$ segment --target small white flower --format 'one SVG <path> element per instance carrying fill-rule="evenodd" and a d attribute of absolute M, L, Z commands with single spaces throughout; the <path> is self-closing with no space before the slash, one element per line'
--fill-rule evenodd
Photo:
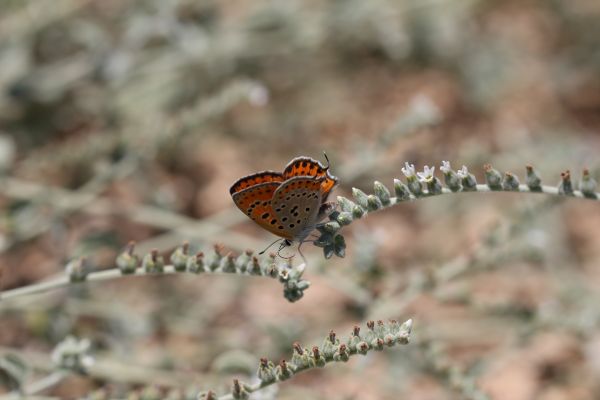
<path fill-rule="evenodd" d="M 451 166 L 449 161 L 442 161 L 442 165 L 440 166 L 440 170 L 445 174 L 447 174 L 451 172 L 452 171 Z"/>
<path fill-rule="evenodd" d="M 72 336 L 68 336 L 54 348 L 51 357 L 54 364 L 62 368 L 77 370 L 88 368 L 94 364 L 94 358 L 89 353 L 91 345 L 90 341 L 86 339 L 79 340 Z"/>
<path fill-rule="evenodd" d="M 464 164 L 461 169 L 457 171 L 457 174 L 459 178 L 463 179 L 468 177 L 469 176 L 469 172 L 466 166 Z"/>
<path fill-rule="evenodd" d="M 407 162 L 405 162 L 405 167 L 401 169 L 404 175 L 408 178 L 414 177 L 415 175 L 415 169 L 414 164 L 410 164 Z"/>
<path fill-rule="evenodd" d="M 424 168 L 423 172 L 417 172 L 417 175 L 420 182 L 427 183 L 432 182 L 434 178 L 434 173 L 435 169 L 434 165 L 433 167 L 424 166 Z"/>
<path fill-rule="evenodd" d="M 269 101 L 269 93 L 266 87 L 258 84 L 251 88 L 247 95 L 249 101 L 253 106 L 260 107 L 267 105 Z"/>
<path fill-rule="evenodd" d="M 430 123 L 435 123 L 441 120 L 443 116 L 441 111 L 431 98 L 423 94 L 419 94 L 411 99 L 409 106 L 410 113 L 413 113 L 418 120 L 423 121 Z"/>
<path fill-rule="evenodd" d="M 296 272 L 300 275 L 304 272 L 306 268 L 306 264 L 304 263 L 301 264 L 295 267 Z"/>

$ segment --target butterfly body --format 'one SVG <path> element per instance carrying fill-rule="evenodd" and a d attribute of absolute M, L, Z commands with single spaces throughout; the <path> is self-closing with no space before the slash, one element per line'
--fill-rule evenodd
<path fill-rule="evenodd" d="M 329 173 L 328 167 L 309 157 L 298 157 L 289 162 L 282 173 L 271 171 L 263 171 L 241 178 L 231 186 L 230 193 L 236 206 L 252 220 L 266 230 L 284 239 L 288 245 L 292 242 L 302 242 L 331 208 L 326 201 L 329 194 L 337 183 L 337 178 Z"/>

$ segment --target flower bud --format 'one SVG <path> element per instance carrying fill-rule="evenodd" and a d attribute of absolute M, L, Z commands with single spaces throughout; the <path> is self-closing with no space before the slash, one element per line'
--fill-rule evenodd
<path fill-rule="evenodd" d="M 541 183 L 541 179 L 538 175 L 537 173 L 531 165 L 527 165 L 526 168 L 526 184 L 532 192 L 539 192 L 542 190 Z"/>
<path fill-rule="evenodd" d="M 375 211 L 380 209 L 384 207 L 380 199 L 374 195 L 368 195 L 367 198 L 367 210 L 370 211 Z"/>
<path fill-rule="evenodd" d="M 502 182 L 502 186 L 503 190 L 510 191 L 519 191 L 519 185 L 520 183 L 517 176 L 509 172 L 505 172 L 504 178 Z"/>
<path fill-rule="evenodd" d="M 464 191 L 475 191 L 477 188 L 477 182 L 475 176 L 468 171 L 467 167 L 463 165 L 461 169 L 457 171 L 457 175 L 461 180 L 462 185 Z"/>
<path fill-rule="evenodd" d="M 368 206 L 368 200 L 367 196 L 364 192 L 357 188 L 352 188 L 352 192 L 353 196 L 356 201 L 362 208 L 366 209 Z"/>
<path fill-rule="evenodd" d="M 292 376 L 292 372 L 288 366 L 286 360 L 282 359 L 276 369 L 275 373 L 278 380 L 282 381 L 287 379 Z"/>
<path fill-rule="evenodd" d="M 339 213 L 336 219 L 336 220 L 339 224 L 341 226 L 349 225 L 353 220 L 353 216 L 351 212 L 343 212 Z"/>
<path fill-rule="evenodd" d="M 352 214 L 353 218 L 358 219 L 362 217 L 365 213 L 365 209 L 362 207 L 358 205 L 355 205 L 352 210 Z"/>
<path fill-rule="evenodd" d="M 188 257 L 187 264 L 186 268 L 188 272 L 197 274 L 203 272 L 204 272 L 204 253 L 202 252 L 198 252 L 195 256 L 191 257 Z"/>
<path fill-rule="evenodd" d="M 248 272 L 252 275 L 262 275 L 262 272 L 260 264 L 258 258 L 255 256 L 253 256 L 250 264 Z"/>
<path fill-rule="evenodd" d="M 452 169 L 449 161 L 442 161 L 442 166 L 440 166 L 440 169 L 444 175 L 444 180 L 446 185 L 452 192 L 457 192 L 462 190 L 462 186 L 459 178 L 455 171 Z"/>
<path fill-rule="evenodd" d="M 407 179 L 407 184 L 406 184 L 410 192 L 416 197 L 420 197 L 423 193 L 423 191 L 421 183 L 416 177 L 410 177 L 408 178 Z"/>
<path fill-rule="evenodd" d="M 330 221 L 322 225 L 322 230 L 327 233 L 333 234 L 337 232 L 341 227 L 339 223 L 335 221 Z"/>
<path fill-rule="evenodd" d="M 248 265 L 251 260 L 252 254 L 253 256 L 253 251 L 248 249 L 239 256 L 238 257 L 235 262 L 236 270 L 240 271 L 242 273 L 246 272 L 248 269 Z"/>
<path fill-rule="evenodd" d="M 492 190 L 502 190 L 502 175 L 489 164 L 485 164 L 484 167 L 485 176 L 487 185 Z"/>
<path fill-rule="evenodd" d="M 337 199 L 339 205 L 342 212 L 351 212 L 353 208 L 356 204 L 350 200 L 342 196 L 338 196 Z"/>
<path fill-rule="evenodd" d="M 86 280 L 88 274 L 90 269 L 87 263 L 87 259 L 84 257 L 80 257 L 71 261 L 65 266 L 65 271 L 69 278 L 70 282 L 75 283 L 82 282 Z"/>
<path fill-rule="evenodd" d="M 124 252 L 123 252 L 117 257 L 116 262 L 117 267 L 119 268 L 122 274 L 134 274 L 139 264 L 139 258 L 134 252 L 135 246 L 135 242 L 131 241 L 128 245 Z"/>
<path fill-rule="evenodd" d="M 233 399 L 238 400 L 244 400 L 249 399 L 249 394 L 242 383 L 237 379 L 233 379 L 232 391 L 232 395 Z"/>
<path fill-rule="evenodd" d="M 214 252 L 207 265 L 209 271 L 214 271 L 218 269 L 221 265 L 221 263 L 223 259 L 223 246 L 219 244 L 215 244 L 214 247 Z"/>
<path fill-rule="evenodd" d="M 334 236 L 333 240 L 334 252 L 338 257 L 343 258 L 345 257 L 345 253 L 346 245 L 345 240 L 343 236 L 339 234 L 338 234 Z"/>
<path fill-rule="evenodd" d="M 580 190 L 584 196 L 584 197 L 589 198 L 596 199 L 597 197 L 596 191 L 597 183 L 595 179 L 590 176 L 589 170 L 586 167 L 583 171 L 582 178 L 579 185 Z"/>
<path fill-rule="evenodd" d="M 164 270 L 164 262 L 163 257 L 159 255 L 157 249 L 153 249 L 150 253 L 145 255 L 142 261 L 142 266 L 147 273 L 162 273 Z"/>
<path fill-rule="evenodd" d="M 348 361 L 349 357 L 349 354 L 346 345 L 342 343 L 339 346 L 333 357 L 335 361 L 340 361 L 344 362 Z"/>
<path fill-rule="evenodd" d="M 236 259 L 234 255 L 230 252 L 224 257 L 223 262 L 222 271 L 226 273 L 235 273 L 236 271 L 236 265 L 235 261 Z"/>
<path fill-rule="evenodd" d="M 403 201 L 410 200 L 410 196 L 411 197 L 409 188 L 400 180 L 398 179 L 394 179 L 394 189 L 396 197 L 398 202 Z"/>
<path fill-rule="evenodd" d="M 265 358 L 261 358 L 259 366 L 257 373 L 258 377 L 261 381 L 265 383 L 269 383 L 275 381 L 277 378 L 275 374 L 275 370 L 272 362 L 269 361 Z"/>
<path fill-rule="evenodd" d="M 571 196 L 574 195 L 574 192 L 572 183 L 570 175 L 570 171 L 566 171 L 562 173 L 561 174 L 561 181 L 558 186 L 558 193 L 562 195 L 567 195 Z"/>
<path fill-rule="evenodd" d="M 327 244 L 323 249 L 323 251 L 325 259 L 330 259 L 334 254 L 335 249 L 333 244 Z"/>
<path fill-rule="evenodd" d="M 369 349 L 369 345 L 366 342 L 362 341 L 358 343 L 357 346 L 356 350 L 358 354 L 366 355 Z"/>
<path fill-rule="evenodd" d="M 381 204 L 385 206 L 390 205 L 390 193 L 387 187 L 380 182 L 375 180 L 374 185 L 374 193 L 376 197 L 380 200 Z"/>
<path fill-rule="evenodd" d="M 325 359 L 321 356 L 319 349 L 316 345 L 312 349 L 312 356 L 314 365 L 318 367 L 324 367 L 326 363 Z"/>
<path fill-rule="evenodd" d="M 170 260 L 173 265 L 174 269 L 179 272 L 183 272 L 186 270 L 189 257 L 188 250 L 189 252 L 189 242 L 186 241 L 171 254 Z"/>

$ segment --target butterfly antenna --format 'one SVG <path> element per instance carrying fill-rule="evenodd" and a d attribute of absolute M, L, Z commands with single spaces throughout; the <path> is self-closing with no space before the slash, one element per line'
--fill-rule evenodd
<path fill-rule="evenodd" d="M 325 170 L 328 170 L 330 166 L 330 162 L 327 155 L 325 151 L 323 151 L 323 154 L 327 162 L 327 164 L 325 168 Z"/>
<path fill-rule="evenodd" d="M 260 255 L 264 254 L 266 251 L 276 243 L 284 239 L 277 239 L 265 248 L 265 249 L 258 253 Z M 281 246 L 279 250 L 280 252 L 281 248 Z"/>

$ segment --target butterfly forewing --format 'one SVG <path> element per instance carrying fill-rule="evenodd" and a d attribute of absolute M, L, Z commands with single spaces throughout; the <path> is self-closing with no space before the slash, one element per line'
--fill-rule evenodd
<path fill-rule="evenodd" d="M 293 238 L 286 229 L 273 209 L 271 200 L 280 186 L 280 182 L 265 182 L 244 189 L 232 194 L 233 201 L 239 209 L 261 227 L 279 236 L 289 239 Z"/>
<path fill-rule="evenodd" d="M 271 204 L 276 216 L 283 226 L 285 232 L 289 234 L 291 240 L 300 241 L 306 237 L 314 228 L 317 222 L 317 218 L 322 200 L 322 196 L 320 190 L 323 178 L 316 179 L 312 177 L 300 176 L 287 179 L 275 192 Z"/>
<path fill-rule="evenodd" d="M 337 177 L 333 176 L 328 170 L 328 168 L 324 166 L 319 162 L 309 157 L 298 157 L 289 162 L 284 170 L 283 175 L 284 180 L 299 176 L 307 176 L 317 178 L 323 178 L 320 189 L 322 197 L 322 201 L 326 201 L 330 191 L 334 188 L 337 183 Z"/>
<path fill-rule="evenodd" d="M 230 194 L 232 195 L 240 191 L 259 184 L 271 182 L 283 182 L 284 180 L 282 174 L 277 172 L 271 171 L 264 171 L 243 177 L 237 180 L 230 188 Z"/>

